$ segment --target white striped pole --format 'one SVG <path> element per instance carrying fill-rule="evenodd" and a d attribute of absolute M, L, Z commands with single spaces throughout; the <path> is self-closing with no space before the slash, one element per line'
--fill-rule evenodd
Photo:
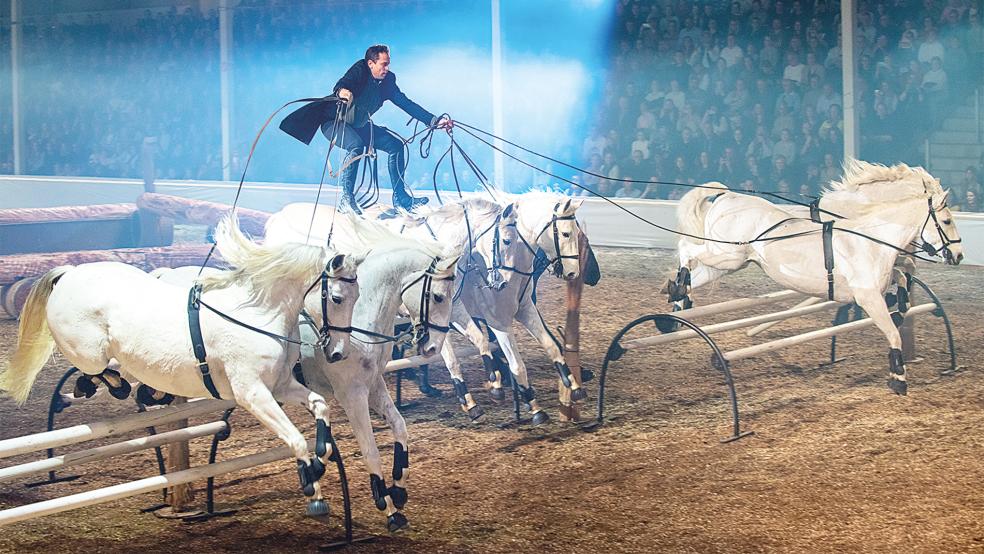
<path fill-rule="evenodd" d="M 147 427 L 160 425 L 231 408 L 237 404 L 233 401 L 209 400 L 201 400 L 188 403 L 180 406 L 155 409 L 114 419 L 76 426 L 0 441 L 0 459 L 50 448 L 54 448 L 105 437 L 112 436 Z"/>
<path fill-rule="evenodd" d="M 193 482 L 224 474 L 258 466 L 280 460 L 294 457 L 293 451 L 285 446 L 221 462 L 193 468 L 175 473 L 148 478 L 8 509 L 0 511 L 0 526 L 6 525 L 88 506 L 155 491 L 181 484 Z M 309 441 L 308 448 L 312 450 L 314 441 Z"/>
<path fill-rule="evenodd" d="M 45 459 L 0 469 L 0 483 L 27 476 L 42 473 L 76 465 L 98 461 L 117 456 L 176 442 L 181 442 L 204 436 L 214 435 L 225 430 L 228 426 L 223 420 L 120 442 Z"/>
<path fill-rule="evenodd" d="M 870 317 L 861 320 L 847 323 L 829 328 L 809 332 L 723 353 L 723 357 L 730 362 L 785 348 L 813 340 L 834 336 L 866 327 L 874 325 L 874 321 Z M 932 303 L 926 303 L 911 308 L 905 313 L 907 317 L 935 310 L 937 306 Z"/>
<path fill-rule="evenodd" d="M 770 322 L 780 321 L 817 312 L 831 308 L 839 303 L 832 301 L 826 301 L 812 306 L 795 307 L 782 311 L 700 327 L 707 334 L 713 334 L 752 326 Z M 621 344 L 622 348 L 629 350 L 635 348 L 651 346 L 697 337 L 697 332 L 687 329 L 681 331 L 626 341 Z"/>

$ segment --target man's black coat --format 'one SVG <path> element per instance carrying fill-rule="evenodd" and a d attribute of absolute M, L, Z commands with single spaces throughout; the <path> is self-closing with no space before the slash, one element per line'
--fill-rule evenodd
<path fill-rule="evenodd" d="M 373 78 L 367 62 L 363 59 L 355 62 L 336 84 L 333 95 L 307 104 L 286 117 L 279 126 L 282 130 L 305 144 L 309 144 L 317 130 L 325 123 L 334 119 L 337 112 L 337 91 L 343 87 L 353 93 L 353 102 L 346 115 L 345 122 L 355 128 L 360 128 L 368 122 L 370 116 L 375 113 L 388 99 L 412 117 L 426 124 L 433 124 L 435 116 L 408 98 L 397 86 L 395 73 L 389 72 L 381 81 Z"/>

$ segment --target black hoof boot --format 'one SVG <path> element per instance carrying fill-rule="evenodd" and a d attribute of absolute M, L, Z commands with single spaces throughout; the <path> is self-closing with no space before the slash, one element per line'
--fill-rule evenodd
<path fill-rule="evenodd" d="M 907 396 L 907 382 L 891 377 L 888 380 L 888 385 L 891 390 L 898 395 Z"/>
<path fill-rule="evenodd" d="M 115 399 L 122 400 L 128 398 L 132 390 L 131 385 L 125 380 L 121 379 L 121 383 L 119 387 L 108 387 L 110 393 Z"/>
<path fill-rule="evenodd" d="M 505 399 L 505 393 L 503 388 L 494 388 L 494 387 L 489 390 L 489 394 L 492 400 L 497 403 L 503 402 Z"/>
<path fill-rule="evenodd" d="M 444 395 L 442 391 L 428 384 L 424 384 L 419 387 L 420 392 L 426 396 L 430 398 L 442 398 Z"/>
<path fill-rule="evenodd" d="M 310 517 L 328 517 L 330 514 L 330 509 L 328 503 L 322 499 L 320 500 L 311 500 L 308 504 L 306 511 L 306 515 Z"/>
<path fill-rule="evenodd" d="M 580 388 L 571 391 L 571 400 L 577 402 L 586 400 L 588 396 L 584 388 Z"/>
<path fill-rule="evenodd" d="M 409 525 L 407 518 L 401 512 L 397 512 L 387 517 L 387 528 L 389 532 L 394 533 L 404 529 Z"/>
<path fill-rule="evenodd" d="M 83 375 L 77 379 L 73 393 L 74 398 L 82 398 L 80 397 L 91 398 L 97 391 L 97 387 L 90 376 Z"/>
<path fill-rule="evenodd" d="M 539 425 L 546 424 L 550 420 L 549 416 L 546 412 L 542 411 L 537 412 L 532 415 L 532 423 L 535 425 Z"/>
<path fill-rule="evenodd" d="M 466 410 L 466 412 L 472 422 L 474 422 L 484 416 L 484 410 L 480 405 L 476 404 L 471 408 Z"/>
<path fill-rule="evenodd" d="M 408 494 L 405 488 L 394 485 L 388 488 L 388 493 L 394 505 L 397 509 L 402 509 L 406 504 L 408 500 Z"/>

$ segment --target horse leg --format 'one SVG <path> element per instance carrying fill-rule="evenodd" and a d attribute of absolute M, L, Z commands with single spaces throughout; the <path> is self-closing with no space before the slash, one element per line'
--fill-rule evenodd
<path fill-rule="evenodd" d="M 888 387 L 898 395 L 907 395 L 906 368 L 904 364 L 901 348 L 901 337 L 898 329 L 893 321 L 883 297 L 880 291 L 873 289 L 854 290 L 855 301 L 864 310 L 886 337 L 889 343 L 889 372 Z"/>
<path fill-rule="evenodd" d="M 386 514 L 388 531 L 394 532 L 406 527 L 408 523 L 407 518 L 398 511 L 386 485 L 383 477 L 379 451 L 374 437 L 369 410 L 369 392 L 364 385 L 359 385 L 350 390 L 335 390 L 336 399 L 341 403 L 349 419 L 350 424 L 370 474 L 370 487 L 376 508 Z"/>
<path fill-rule="evenodd" d="M 322 466 L 335 459 L 336 454 L 332 447 L 333 441 L 330 424 L 328 403 L 324 397 L 291 378 L 284 386 L 276 391 L 275 397 L 276 401 L 303 406 L 316 418 L 316 434 L 315 455 Z M 312 501 L 308 508 L 308 515 L 315 516 L 326 516 L 330 513 L 328 503 L 323 501 Z"/>
<path fill-rule="evenodd" d="M 885 301 L 891 317 L 897 328 L 900 328 L 904 320 L 904 316 L 909 307 L 909 280 L 907 275 L 899 268 L 893 268 L 892 283 L 891 289 L 885 296 Z"/>
<path fill-rule="evenodd" d="M 294 454 L 297 461 L 300 484 L 304 495 L 310 498 L 308 509 L 309 515 L 321 515 L 319 512 L 327 507 L 321 492 L 319 480 L 325 471 L 325 466 L 316 458 L 309 454 L 306 440 L 285 414 L 269 389 L 258 381 L 244 385 L 239 383 L 235 378 L 230 381 L 236 401 L 287 444 Z M 227 367 L 227 374 L 233 373 Z"/>
<path fill-rule="evenodd" d="M 527 369 L 515 346 L 515 342 L 512 332 L 508 330 L 500 330 L 490 326 L 497 339 L 501 349 L 508 361 L 513 380 L 521 398 L 528 404 L 533 423 L 539 425 L 549 421 L 549 417 L 539 406 L 535 396 L 535 391 L 529 383 Z"/>
<path fill-rule="evenodd" d="M 565 387 L 571 390 L 571 401 L 581 401 L 586 399 L 587 395 L 580 382 L 573 377 L 564 357 L 560 345 L 549 331 L 540 313 L 529 297 L 521 301 L 516 318 L 527 330 L 533 338 L 537 340 L 551 359 Z"/>
<path fill-rule="evenodd" d="M 487 387 L 493 402 L 501 402 L 506 398 L 502 388 L 502 377 L 495 364 L 488 335 L 483 331 L 471 316 L 462 308 L 455 304 L 452 313 L 452 319 L 455 329 L 467 338 L 479 351 L 488 381 Z"/>
<path fill-rule="evenodd" d="M 474 421 L 481 417 L 484 413 L 481 407 L 475 402 L 464 381 L 459 362 L 450 340 L 446 339 L 442 346 L 442 356 L 451 378 L 455 394 L 462 410 Z"/>
<path fill-rule="evenodd" d="M 394 439 L 394 458 L 392 471 L 393 483 L 387 490 L 388 494 L 397 510 L 402 510 L 408 499 L 406 484 L 408 477 L 409 458 L 408 453 L 408 434 L 405 420 L 393 402 L 382 376 L 378 375 L 372 384 L 369 393 L 369 403 L 372 410 L 385 418 L 392 431 Z"/>

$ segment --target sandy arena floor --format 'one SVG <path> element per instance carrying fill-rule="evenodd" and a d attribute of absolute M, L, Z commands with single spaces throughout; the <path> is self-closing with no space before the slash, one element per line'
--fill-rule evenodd
<path fill-rule="evenodd" d="M 915 327 L 921 362 L 909 364 L 910 396 L 897 398 L 886 388 L 887 346 L 879 332 L 871 328 L 839 339 L 839 351 L 848 359 L 831 367 L 817 368 L 828 355 L 828 340 L 810 343 L 734 364 L 743 425 L 756 434 L 731 444 L 718 443 L 731 432 L 726 390 L 703 342 L 689 342 L 631 352 L 612 366 L 606 398 L 607 424 L 590 433 L 555 421 L 543 427 L 498 428 L 511 416 L 509 406 L 492 406 L 481 387 L 480 361 L 466 361 L 468 385 L 487 409 L 485 420 L 471 425 L 455 405 L 445 373 L 432 371 L 435 384 L 449 393 L 442 399 L 422 398 L 412 386 L 407 396 L 420 402 L 407 416 L 411 431 L 410 530 L 389 536 L 384 518 L 372 505 L 366 472 L 341 409 L 334 407 L 333 424 L 351 482 L 357 533 L 377 535 L 375 542 L 350 548 L 350 552 L 737 552 L 760 551 L 838 552 L 984 552 L 984 383 L 980 380 L 984 350 L 980 313 L 984 306 L 984 269 L 920 265 L 918 274 L 941 296 L 954 325 L 962 372 L 941 377 L 948 363 L 942 321 L 922 316 Z M 138 510 L 159 500 L 159 495 L 147 495 L 13 525 L 0 532 L 0 552 L 309 552 L 341 534 L 341 502 L 331 469 L 326 478 L 334 516 L 326 523 L 305 518 L 294 462 L 287 460 L 219 479 L 218 503 L 241 508 L 236 516 L 192 524 L 160 519 Z M 582 355 L 588 367 L 598 368 L 614 332 L 639 315 L 666 310 L 657 288 L 674 262 L 668 252 L 601 248 L 598 253 L 604 276 L 599 286 L 584 291 Z M 79 468 L 83 480 L 30 490 L 19 483 L 0 484 L 0 507 L 4 508 L 152 475 L 156 466 L 150 452 Z M 0 399 L 0 439 L 44 430 L 48 396 L 67 363 L 56 355 L 24 408 Z M 246 413 L 235 414 L 232 437 L 220 449 L 220 460 L 280 445 Z M 728 277 L 698 300 L 702 304 L 777 290 L 756 268 Z M 521 345 L 543 404 L 556 416 L 556 379 L 544 354 L 525 336 Z M 101 398 L 68 409 L 58 419 L 60 427 L 133 411 L 133 404 Z M 541 309 L 552 326 L 562 322 L 563 285 L 550 278 L 541 285 Z M 832 313 L 781 323 L 756 341 L 828 325 Z M 0 320 L 0 360 L 7 360 L 16 340 L 16 324 Z M 377 421 L 387 472 L 392 455 L 390 433 Z M 753 344 L 741 331 L 720 336 L 727 347 Z M 206 440 L 192 442 L 193 463 L 201 463 L 208 453 Z M 306 412 L 288 411 L 309 437 L 313 429 Z M 585 416 L 593 415 L 598 382 L 591 382 Z"/>

